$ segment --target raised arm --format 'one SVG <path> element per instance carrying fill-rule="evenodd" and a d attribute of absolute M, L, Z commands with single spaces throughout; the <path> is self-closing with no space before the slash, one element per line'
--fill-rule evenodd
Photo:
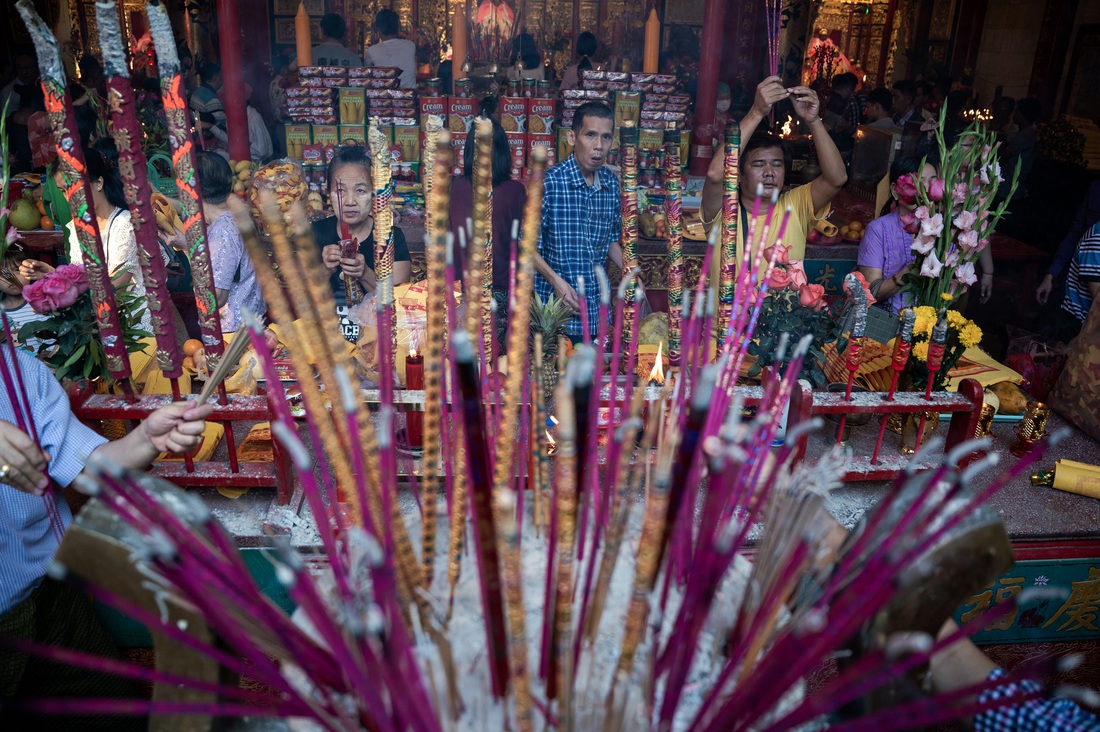
<path fill-rule="evenodd" d="M 847 181 L 847 174 L 843 159 L 820 117 L 820 102 L 817 94 L 807 87 L 800 86 L 789 89 L 795 112 L 809 126 L 822 174 L 811 182 L 811 193 L 814 210 L 819 210 L 828 204 Z"/>
<path fill-rule="evenodd" d="M 757 87 L 753 106 L 739 123 L 741 146 L 745 145 L 774 104 L 788 96 L 788 90 L 784 88 L 778 75 L 764 79 Z M 704 221 L 710 221 L 721 211 L 723 196 L 723 185 L 725 173 L 725 148 L 723 143 L 717 147 L 708 169 L 701 198 L 701 214 Z"/>

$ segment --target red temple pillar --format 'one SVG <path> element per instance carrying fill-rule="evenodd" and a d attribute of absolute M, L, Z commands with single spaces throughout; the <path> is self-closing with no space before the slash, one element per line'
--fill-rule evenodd
<path fill-rule="evenodd" d="M 238 8 L 238 0 L 217 0 L 216 7 L 219 29 L 219 46 L 223 85 L 223 92 L 230 156 L 233 160 L 242 161 L 251 159 L 246 107 L 245 83 L 241 53 L 242 37 Z"/>
<path fill-rule="evenodd" d="M 706 0 L 704 10 L 700 49 L 700 65 L 696 97 L 696 108 L 695 124 L 692 135 L 689 170 L 692 175 L 704 175 L 713 155 L 712 139 L 716 136 L 714 128 L 720 62 L 722 58 L 725 0 Z M 717 137 L 722 137 L 720 132 Z"/>

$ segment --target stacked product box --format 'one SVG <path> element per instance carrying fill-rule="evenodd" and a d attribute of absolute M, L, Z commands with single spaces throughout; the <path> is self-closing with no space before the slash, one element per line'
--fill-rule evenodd
<path fill-rule="evenodd" d="M 337 124 L 336 106 L 337 102 L 337 89 L 347 84 L 348 68 L 336 66 L 310 66 L 299 69 L 299 85 L 286 90 L 287 114 L 293 122 L 303 124 L 332 125 Z"/>
<path fill-rule="evenodd" d="M 528 161 L 530 161 L 532 152 L 537 148 L 543 148 L 547 156 L 547 167 L 553 166 L 558 160 L 555 130 L 555 120 L 557 113 L 557 100 L 543 96 L 538 96 L 529 99 L 528 116 Z"/>
<path fill-rule="evenodd" d="M 454 152 L 453 165 L 453 171 L 455 175 L 463 173 L 464 159 L 464 152 L 468 136 L 472 133 L 473 124 L 478 110 L 478 101 L 462 88 L 457 96 L 445 96 L 446 108 L 446 128 L 450 131 L 452 148 Z"/>
<path fill-rule="evenodd" d="M 499 102 L 500 122 L 507 138 L 511 161 L 511 178 L 518 180 L 522 178 L 527 164 L 528 142 L 528 123 L 529 105 L 532 100 L 527 97 L 515 93 L 500 97 Z"/>

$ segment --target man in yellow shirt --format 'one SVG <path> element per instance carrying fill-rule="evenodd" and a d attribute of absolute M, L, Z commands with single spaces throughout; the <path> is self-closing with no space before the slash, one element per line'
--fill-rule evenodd
<path fill-rule="evenodd" d="M 740 122 L 741 144 L 739 159 L 740 174 L 739 197 L 741 212 L 738 228 L 738 259 L 743 251 L 743 243 L 757 196 L 758 185 L 762 187 L 761 212 L 775 192 L 781 192 L 771 220 L 766 247 L 774 244 L 786 209 L 790 207 L 791 213 L 783 243 L 790 248 L 789 259 L 804 259 L 806 238 L 812 228 L 830 213 L 830 202 L 847 180 L 845 165 L 840 154 L 819 117 L 819 100 L 816 93 L 804 86 L 784 88 L 779 77 L 773 76 L 763 80 L 757 88 L 753 107 Z M 795 113 L 809 126 L 822 174 L 809 183 L 782 193 L 791 154 L 782 139 L 766 130 L 757 132 L 758 125 L 769 113 L 775 103 L 790 97 Z M 702 194 L 700 216 L 707 231 L 720 220 L 723 200 L 724 164 L 724 145 L 718 147 L 709 167 Z M 767 220 L 763 212 L 755 223 L 758 237 Z"/>

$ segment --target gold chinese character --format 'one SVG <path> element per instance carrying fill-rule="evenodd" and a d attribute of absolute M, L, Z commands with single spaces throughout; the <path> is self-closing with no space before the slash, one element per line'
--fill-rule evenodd
<path fill-rule="evenodd" d="M 837 289 L 835 273 L 836 274 L 835 268 L 829 264 L 824 264 L 819 275 L 814 280 L 815 283 L 823 286 L 826 292 L 836 292 Z"/>
<path fill-rule="evenodd" d="M 1064 614 L 1068 615 L 1065 621 L 1057 631 L 1086 629 L 1091 630 L 1100 630 L 1094 623 L 1100 610 L 1100 568 L 1089 568 L 1088 575 L 1090 579 L 1072 583 L 1072 591 L 1069 597 L 1057 613 L 1048 620 L 1043 626 L 1045 628 L 1051 625 Z"/>
<path fill-rule="evenodd" d="M 1002 578 L 998 583 L 1002 586 L 997 589 L 995 603 L 999 605 L 1013 601 L 1016 596 L 1020 594 L 1024 580 L 1023 576 L 1013 578 Z M 986 626 L 985 630 L 1007 630 L 1011 628 L 1019 613 L 1019 608 L 1015 607 L 1010 612 Z"/>
<path fill-rule="evenodd" d="M 973 596 L 967 600 L 965 604 L 970 604 L 975 606 L 961 615 L 960 619 L 963 624 L 967 623 L 982 614 L 990 608 L 993 595 L 993 590 L 987 590 Z"/>

